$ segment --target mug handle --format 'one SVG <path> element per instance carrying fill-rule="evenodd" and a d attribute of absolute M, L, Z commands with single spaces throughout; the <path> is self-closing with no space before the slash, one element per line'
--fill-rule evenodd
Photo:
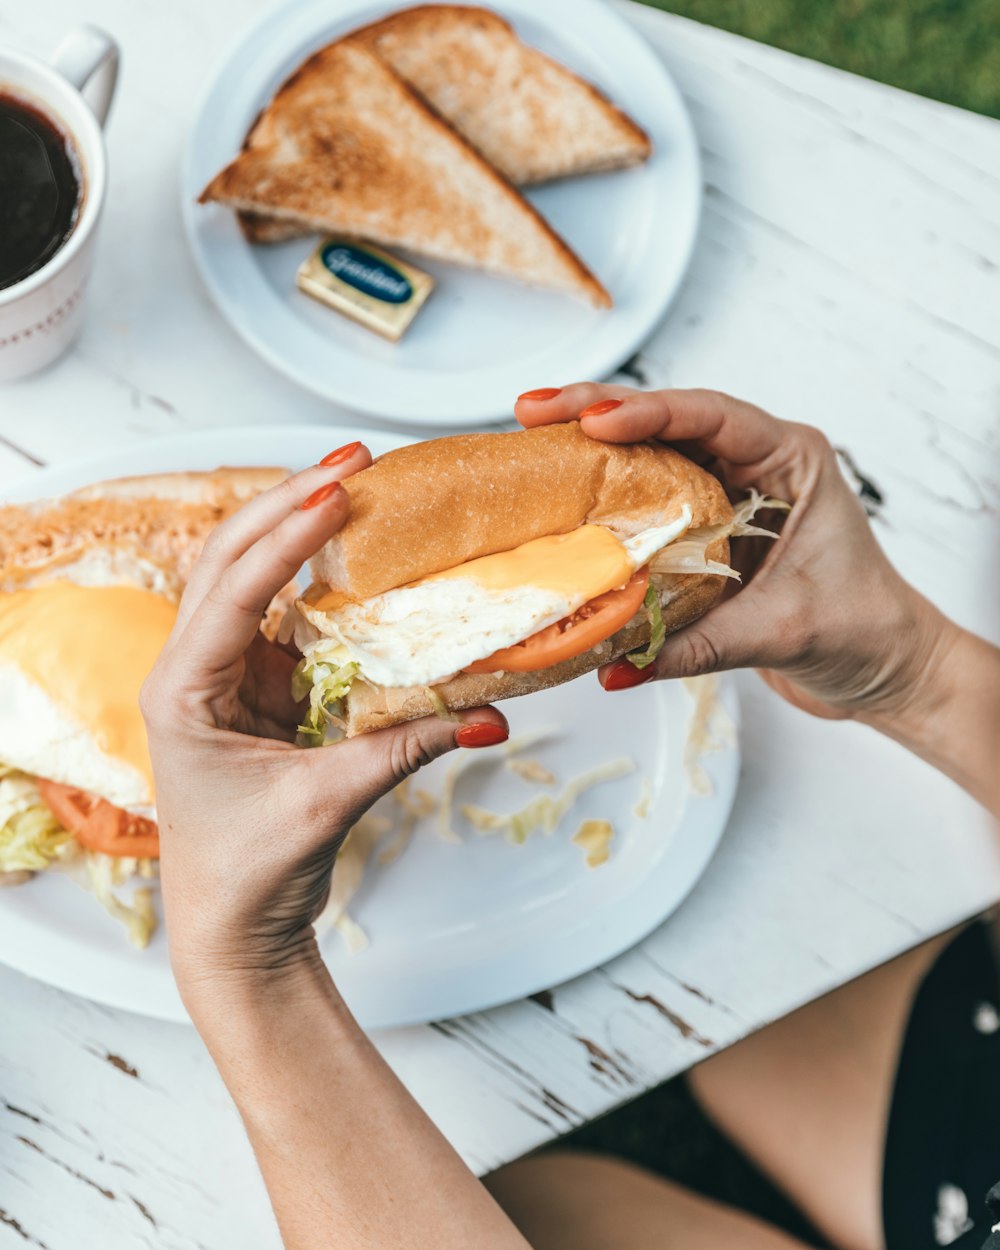
<path fill-rule="evenodd" d="M 103 126 L 111 104 L 117 80 L 119 64 L 119 47 L 111 36 L 95 25 L 84 24 L 68 34 L 55 49 L 51 59 L 51 66 L 82 93 L 90 81 L 101 71 L 99 78 L 90 94 L 93 98 L 88 101 L 99 123 Z"/>

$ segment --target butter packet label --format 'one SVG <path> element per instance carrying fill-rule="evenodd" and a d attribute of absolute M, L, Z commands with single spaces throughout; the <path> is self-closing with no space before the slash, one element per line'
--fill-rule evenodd
<path fill-rule="evenodd" d="M 321 242 L 297 271 L 297 285 L 305 293 L 392 340 L 399 340 L 433 289 L 434 281 L 429 275 L 369 244 L 346 238 L 329 238 Z"/>

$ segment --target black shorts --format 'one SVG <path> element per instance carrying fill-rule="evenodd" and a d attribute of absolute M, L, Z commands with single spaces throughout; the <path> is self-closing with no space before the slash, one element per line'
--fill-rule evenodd
<path fill-rule="evenodd" d="M 986 1193 L 1000 1178 L 1000 972 L 987 926 L 974 922 L 947 946 L 925 977 L 915 997 L 900 1056 L 887 1131 L 883 1180 L 883 1215 L 886 1250 L 935 1250 L 946 1245 L 958 1250 L 980 1250 L 998 1217 L 985 1207 Z"/>

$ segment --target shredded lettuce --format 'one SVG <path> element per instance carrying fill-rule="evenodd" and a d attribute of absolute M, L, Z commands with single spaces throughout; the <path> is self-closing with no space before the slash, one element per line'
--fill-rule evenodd
<path fill-rule="evenodd" d="M 423 688 L 435 716 L 442 720 L 457 722 L 460 718 L 449 709 L 443 697 L 430 685 Z"/>
<path fill-rule="evenodd" d="M 147 886 L 134 888 L 129 902 L 114 890 L 129 880 L 134 875 L 153 876 L 151 861 L 120 857 L 113 857 L 81 848 L 78 870 L 73 872 L 73 860 L 69 859 L 66 865 L 77 884 L 88 890 L 111 917 L 124 925 L 129 942 L 138 949 L 144 949 L 159 925 L 153 902 L 153 889 Z"/>
<path fill-rule="evenodd" d="M 728 564 L 706 558 L 706 551 L 712 543 L 723 538 L 754 537 L 778 538 L 777 533 L 750 523 L 758 511 L 765 509 L 790 510 L 791 505 L 783 501 L 762 495 L 752 487 L 749 496 L 734 508 L 732 521 L 725 524 L 688 530 L 686 534 L 660 551 L 651 561 L 650 568 L 653 575 L 676 574 L 709 573 L 741 580 L 739 573 Z"/>
<path fill-rule="evenodd" d="M 570 781 L 556 797 L 542 793 L 519 810 L 508 814 L 493 812 L 473 804 L 466 804 L 461 807 L 462 814 L 479 834 L 486 835 L 505 831 L 508 841 L 522 845 L 534 833 L 540 831 L 547 835 L 552 834 L 565 815 L 570 811 L 581 795 L 595 786 L 624 777 L 635 771 L 635 763 L 630 757 L 621 757 L 597 766 Z"/>
<path fill-rule="evenodd" d="M 331 728 L 342 729 L 343 721 L 341 700 L 347 695 L 358 672 L 358 665 L 347 658 L 347 652 L 343 645 L 331 639 L 322 639 L 308 647 L 292 676 L 292 697 L 298 701 L 308 698 L 309 706 L 302 723 L 298 727 L 300 746 L 322 746 Z"/>
<path fill-rule="evenodd" d="M 577 831 L 571 838 L 571 842 L 583 850 L 586 864 L 590 868 L 596 868 L 607 862 L 610 856 L 610 848 L 614 835 L 613 825 L 607 819 L 587 819 L 582 822 Z"/>
<path fill-rule="evenodd" d="M 115 889 L 136 875 L 146 878 L 155 877 L 155 868 L 151 860 L 109 856 L 86 850 L 58 822 L 42 799 L 35 780 L 28 775 L 0 766 L 0 872 L 40 872 L 50 868 L 59 868 L 95 897 L 107 913 L 124 925 L 130 942 L 140 949 L 147 945 L 158 924 L 149 887 L 135 888 L 130 903 L 115 893 Z"/>
<path fill-rule="evenodd" d="M 654 662 L 665 641 L 666 633 L 658 590 L 651 584 L 647 589 L 643 602 L 643 608 L 647 615 L 650 623 L 650 638 L 647 648 L 629 653 L 628 658 L 631 664 L 640 670 Z"/>
<path fill-rule="evenodd" d="M 41 872 L 72 849 L 73 837 L 62 828 L 44 803 L 33 779 L 21 773 L 0 766 L 0 872 Z"/>

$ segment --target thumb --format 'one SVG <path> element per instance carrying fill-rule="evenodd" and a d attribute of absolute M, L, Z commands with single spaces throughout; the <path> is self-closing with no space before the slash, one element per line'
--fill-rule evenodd
<path fill-rule="evenodd" d="M 745 591 L 715 608 L 694 623 L 668 636 L 654 664 L 644 671 L 641 681 L 690 677 L 743 667 L 780 667 L 792 648 L 789 628 L 772 614 L 756 611 L 750 591 Z M 612 690 L 638 684 L 625 669 L 617 667 L 629 662 L 624 658 L 601 668 L 599 676 L 604 689 Z"/>
<path fill-rule="evenodd" d="M 335 770 L 340 797 L 358 816 L 379 798 L 430 762 L 458 747 L 477 747 L 500 744 L 509 737 L 509 727 L 505 717 L 493 707 L 481 707 L 456 714 L 457 720 L 446 720 L 432 715 L 359 736 L 315 753 L 322 763 Z"/>

